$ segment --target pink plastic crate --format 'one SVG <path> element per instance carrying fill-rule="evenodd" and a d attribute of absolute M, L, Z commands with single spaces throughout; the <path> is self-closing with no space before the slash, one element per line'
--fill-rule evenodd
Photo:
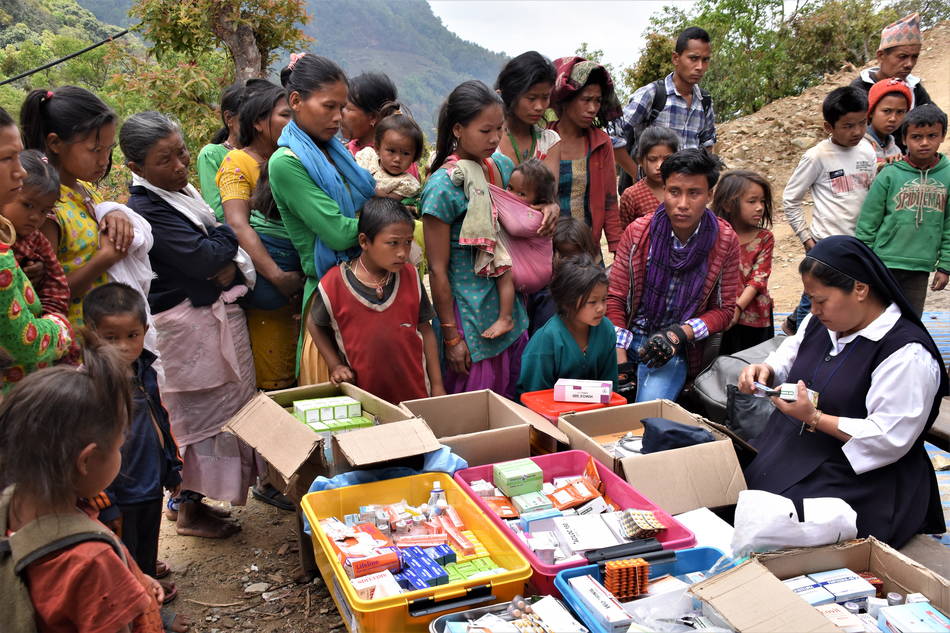
<path fill-rule="evenodd" d="M 493 481 L 493 465 L 484 465 L 455 472 L 454 478 L 465 492 L 470 495 L 483 512 L 492 520 L 523 554 L 533 569 L 532 583 L 539 594 L 561 596 L 554 584 L 555 577 L 560 571 L 586 564 L 582 561 L 550 565 L 542 563 L 534 553 L 481 498 L 473 492 L 469 484 L 476 480 Z M 696 541 L 694 534 L 670 515 L 638 492 L 628 483 L 598 461 L 594 460 L 600 477 L 605 486 L 605 494 L 623 509 L 641 509 L 654 511 L 669 527 L 657 537 L 665 550 L 674 550 L 692 547 Z M 582 474 L 591 456 L 583 451 L 573 450 L 529 458 L 541 468 L 544 482 L 548 482 L 555 478 Z"/>

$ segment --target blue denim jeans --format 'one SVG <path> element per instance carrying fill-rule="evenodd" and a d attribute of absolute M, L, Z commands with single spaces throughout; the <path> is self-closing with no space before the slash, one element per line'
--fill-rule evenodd
<path fill-rule="evenodd" d="M 637 368 L 637 402 L 644 402 L 657 399 L 666 399 L 675 401 L 682 390 L 686 380 L 687 372 L 687 361 L 683 349 L 661 367 L 650 368 L 643 364 L 639 364 Z M 633 332 L 633 341 L 628 351 L 630 358 L 636 358 L 636 352 L 644 343 L 648 337 L 644 335 Z"/>
<path fill-rule="evenodd" d="M 258 233 L 262 243 L 268 253 L 282 271 L 302 271 L 298 252 L 289 240 Z M 273 284 L 258 273 L 254 290 L 249 293 L 245 299 L 247 306 L 263 310 L 275 310 L 287 306 L 288 300 Z"/>
<path fill-rule="evenodd" d="M 807 295 L 803 293 L 799 304 L 793 313 L 793 318 L 796 324 L 796 329 L 802 322 L 809 313 L 811 309 L 811 302 Z"/>

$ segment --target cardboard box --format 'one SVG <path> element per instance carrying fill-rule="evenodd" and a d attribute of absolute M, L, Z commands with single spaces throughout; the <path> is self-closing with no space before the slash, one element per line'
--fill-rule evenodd
<path fill-rule="evenodd" d="M 793 549 L 757 555 L 751 560 L 691 587 L 690 592 L 714 609 L 728 624 L 741 633 L 749 631 L 775 633 L 786 631 L 835 633 L 839 630 L 816 610 L 780 581 L 798 576 L 845 567 L 857 572 L 869 571 L 883 581 L 885 592 L 895 591 L 904 594 L 919 592 L 927 596 L 933 605 L 945 613 L 950 612 L 950 581 L 905 556 L 872 537 L 822 547 Z"/>
<path fill-rule="evenodd" d="M 329 383 L 259 393 L 225 424 L 224 429 L 239 437 L 258 452 L 272 466 L 271 471 L 283 481 L 285 493 L 297 500 L 301 499 L 316 476 L 323 475 L 331 476 L 345 471 L 376 466 L 389 461 L 417 456 L 438 449 L 439 443 L 423 420 L 413 419 L 404 410 L 348 383 L 337 386 Z M 345 432 L 332 436 L 317 433 L 292 415 L 287 409 L 294 401 L 312 398 L 339 396 L 348 396 L 360 402 L 365 417 L 375 419 L 380 425 Z"/>
<path fill-rule="evenodd" d="M 406 415 L 424 419 L 440 442 L 468 461 L 470 467 L 528 457 L 533 454 L 555 452 L 557 442 L 567 444 L 567 436 L 542 416 L 489 390 L 471 392 L 402 402 L 400 406 Z"/>
<path fill-rule="evenodd" d="M 657 400 L 648 402 L 565 415 L 560 418 L 558 428 L 568 436 L 571 448 L 585 451 L 604 464 L 612 465 L 614 472 L 623 477 L 638 491 L 672 515 L 702 507 L 715 507 L 734 504 L 738 501 L 738 493 L 747 488 L 732 441 L 743 442 L 725 428 L 690 412 L 671 401 Z M 642 433 L 642 418 L 661 417 L 710 431 L 716 439 L 712 442 L 662 452 L 616 459 L 593 438 L 628 431 Z"/>

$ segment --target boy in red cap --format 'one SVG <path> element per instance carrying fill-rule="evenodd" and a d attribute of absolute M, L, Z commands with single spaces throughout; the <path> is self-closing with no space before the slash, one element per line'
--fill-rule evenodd
<path fill-rule="evenodd" d="M 894 135 L 903 121 L 913 99 L 912 93 L 909 87 L 903 80 L 892 78 L 876 82 L 868 92 L 868 125 L 865 137 L 871 144 L 876 154 L 878 172 L 885 164 L 902 159 L 903 152 L 897 144 Z"/>

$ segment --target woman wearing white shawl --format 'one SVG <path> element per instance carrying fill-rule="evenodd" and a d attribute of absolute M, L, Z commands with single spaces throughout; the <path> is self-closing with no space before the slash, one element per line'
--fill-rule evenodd
<path fill-rule="evenodd" d="M 242 506 L 246 501 L 247 491 L 258 472 L 258 461 L 253 450 L 233 435 L 220 429 L 255 393 L 255 377 L 245 317 L 240 306 L 234 303 L 256 281 L 253 266 L 230 227 L 219 224 L 208 206 L 188 180 L 189 155 L 177 124 L 158 112 L 144 112 L 130 117 L 120 129 L 120 146 L 134 175 L 128 205 L 151 224 L 154 243 L 148 255 L 155 276 L 147 292 L 165 372 L 162 395 L 184 461 L 182 489 L 177 520 L 179 534 L 217 538 L 229 536 L 238 530 L 235 524 L 224 521 L 200 501 L 203 495 Z"/>

